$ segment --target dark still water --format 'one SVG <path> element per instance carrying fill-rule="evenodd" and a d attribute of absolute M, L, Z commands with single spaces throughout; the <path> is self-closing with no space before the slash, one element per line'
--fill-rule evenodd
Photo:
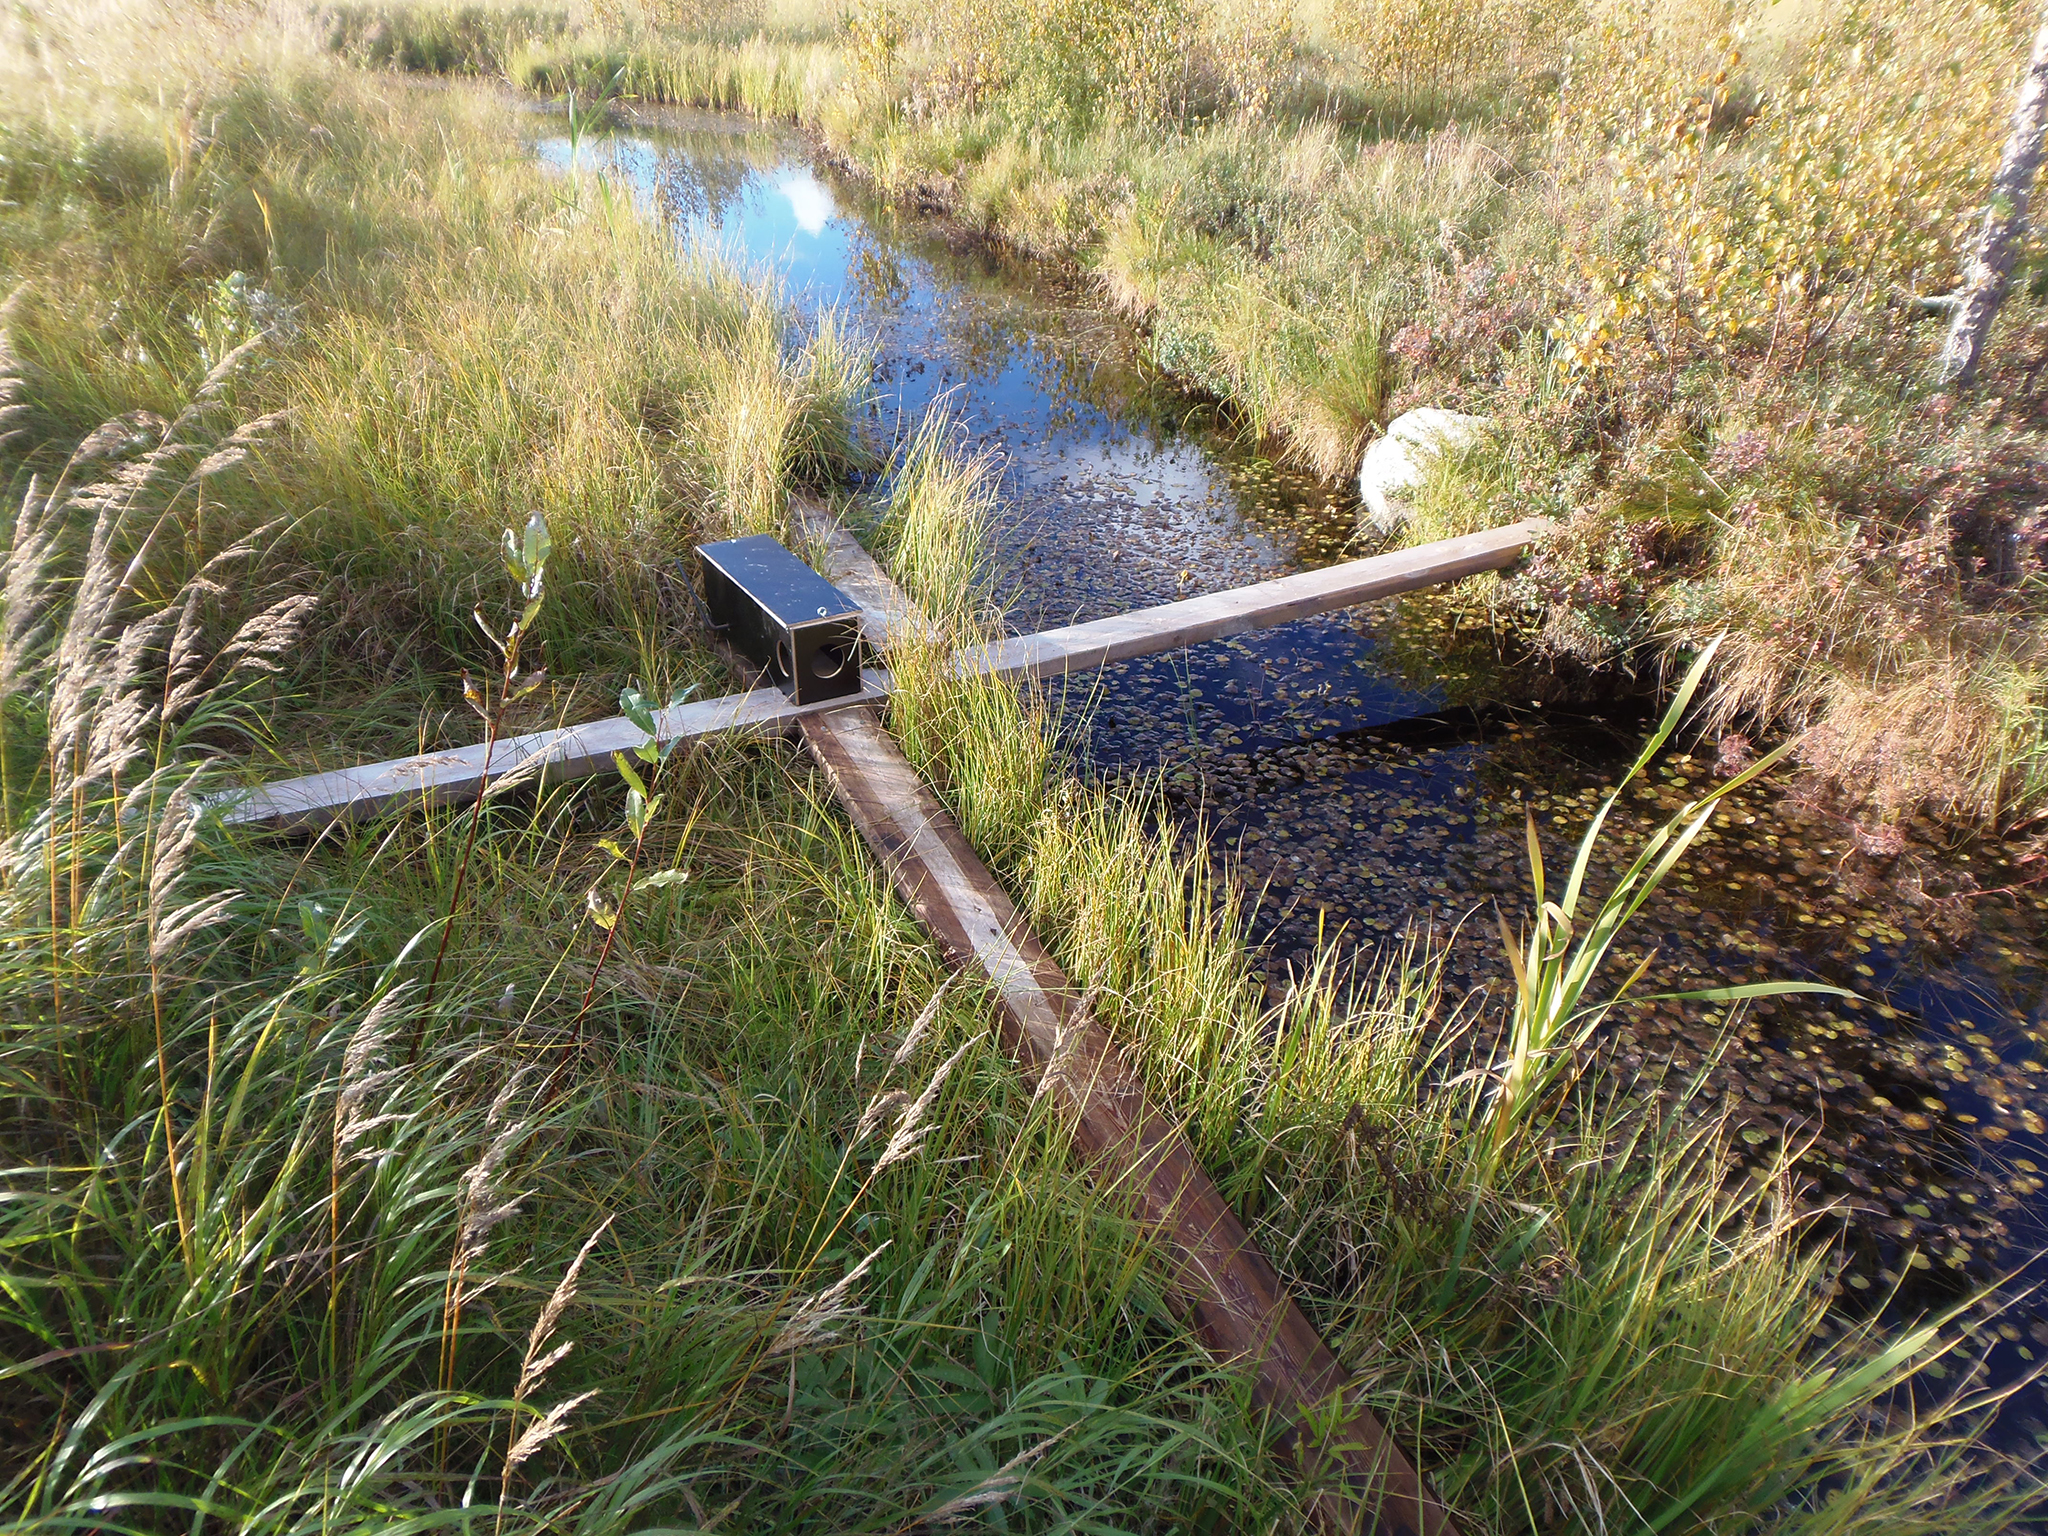
<path fill-rule="evenodd" d="M 2048 868 L 1920 822 L 1887 840 L 1779 787 L 1755 787 L 1730 800 L 1682 872 L 1638 919 L 1630 959 L 1653 947 L 1659 991 L 1797 975 L 1854 988 L 1860 1003 L 1788 999 L 1757 1005 L 1714 1077 L 1760 1167 L 1778 1145 L 1805 1147 L 1800 1166 L 1848 1216 L 1844 1311 L 1884 1304 L 1903 1318 L 1995 1280 L 2045 1278 L 2048 1049 Z M 1238 585 L 1353 554 L 1351 497 L 1275 464 L 1144 363 L 1144 340 L 1072 276 L 997 252 L 954 227 L 874 199 L 815 160 L 800 139 L 747 121 L 677 114 L 578 148 L 578 172 L 614 174 L 673 222 L 679 241 L 708 243 L 778 277 L 800 316 L 831 310 L 878 341 L 876 438 L 894 441 L 935 410 L 1001 466 L 1002 499 L 993 575 L 1016 628 L 1040 628 Z M 1445 597 L 1302 623 L 1121 665 L 1075 682 L 1067 715 L 1076 764 L 1108 780 L 1148 775 L 1256 899 L 1259 964 L 1278 987 L 1322 934 L 1366 954 L 1420 923 L 1450 931 L 1453 990 L 1504 986 L 1493 903 L 1515 917 L 1526 904 L 1525 813 L 1546 829 L 1546 857 L 1561 860 L 1650 724 L 1544 705 L 1547 680 L 1498 665 L 1489 626 Z M 1666 1004 L 1618 1013 L 1612 1047 L 1624 1064 L 1696 1066 L 1722 1023 L 1697 1005 Z M 1715 743 L 1666 756 L 1624 803 L 1605 855 L 1613 859 L 1712 780 Z M 2009 1380 L 2048 1358 L 2048 1313 L 2024 1305 L 1977 1329 L 1993 1379 Z M 2048 1441 L 2048 1401 L 2031 1389 L 2004 1414 L 2007 1439 Z M 541 156 L 566 169 L 569 142 L 550 140 Z"/>

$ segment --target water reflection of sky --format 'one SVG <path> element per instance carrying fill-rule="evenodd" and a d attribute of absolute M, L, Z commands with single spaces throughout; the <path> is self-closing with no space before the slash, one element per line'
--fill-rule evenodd
<path fill-rule="evenodd" d="M 645 208 L 660 210 L 682 239 L 773 277 L 801 316 L 834 310 L 877 342 L 875 434 L 896 439 L 935 409 L 954 419 L 963 445 L 986 452 L 1001 466 L 1004 486 L 992 580 L 1020 628 L 1067 622 L 1227 588 L 1342 553 L 1351 515 L 1305 478 L 1242 473 L 1251 456 L 1189 411 L 1192 403 L 1145 368 L 1135 333 L 1044 273 L 822 179 L 782 135 L 701 118 L 657 137 L 624 135 L 582 144 L 575 159 L 579 173 L 616 176 Z M 1225 739 L 1243 744 L 1322 734 L 1409 716 L 1435 702 L 1380 671 L 1364 633 L 1341 617 L 1291 625 L 1271 646 L 1195 647 L 1172 663 L 1113 668 L 1090 684 L 1084 750 L 1103 766 L 1152 764 L 1186 750 L 1190 721 L 1222 721 Z M 561 138 L 542 145 L 544 161 L 566 171 L 570 144 Z"/>

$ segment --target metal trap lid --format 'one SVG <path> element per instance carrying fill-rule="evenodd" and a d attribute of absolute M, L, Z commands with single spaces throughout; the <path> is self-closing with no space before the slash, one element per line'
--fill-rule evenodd
<path fill-rule="evenodd" d="M 858 622 L 861 612 L 859 604 L 793 554 L 771 535 L 757 535 L 699 546 L 697 553 L 705 564 L 716 569 L 784 627 L 793 630 L 818 623 L 852 619 Z"/>

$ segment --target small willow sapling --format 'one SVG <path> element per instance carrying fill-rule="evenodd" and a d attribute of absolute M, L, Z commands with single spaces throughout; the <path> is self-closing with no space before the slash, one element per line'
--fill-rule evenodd
<path fill-rule="evenodd" d="M 424 999 L 431 1003 L 448 949 L 491 778 L 488 770 L 508 709 L 545 685 L 547 675 L 544 667 L 525 668 L 521 662 L 523 645 L 546 602 L 545 569 L 553 547 L 545 516 L 538 508 L 530 513 L 522 534 L 508 528 L 501 533 L 501 559 L 513 583 L 520 613 L 501 636 L 478 608 L 471 610 L 474 621 L 500 657 L 499 680 L 494 691 L 488 678 L 480 681 L 465 668 L 463 675 L 464 699 L 486 724 L 485 773 L 480 775 L 437 952 Z"/>
<path fill-rule="evenodd" d="M 629 849 L 616 838 L 601 839 L 599 845 L 614 862 L 626 865 L 621 890 L 615 903 L 606 895 L 602 878 L 588 889 L 585 900 L 592 920 L 606 933 L 576 1018 L 575 1032 L 581 1042 L 585 1017 L 593 1003 L 598 979 L 626 918 L 627 906 L 635 893 L 683 884 L 688 878 L 686 870 L 672 867 L 635 880 L 648 832 L 665 797 L 653 789 L 669 759 L 682 744 L 682 738 L 659 742 L 652 700 L 631 684 L 620 692 L 620 710 L 647 738 L 627 753 L 613 753 L 613 761 L 627 787 L 623 829 L 632 836 Z M 685 688 L 672 697 L 667 708 L 674 709 L 687 700 L 692 690 Z M 696 818 L 694 811 L 680 841 L 686 846 Z"/>

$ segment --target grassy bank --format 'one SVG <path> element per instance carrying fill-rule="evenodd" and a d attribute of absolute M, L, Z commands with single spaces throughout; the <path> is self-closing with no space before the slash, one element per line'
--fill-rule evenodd
<path fill-rule="evenodd" d="M 2032 812 L 2047 784 L 2037 551 L 2029 520 L 2041 489 L 2038 295 L 2022 280 L 1993 342 L 1994 373 L 1967 397 L 1937 393 L 1929 377 L 1942 319 L 1917 300 L 1951 288 L 1998 152 L 2032 17 L 1989 7 L 1499 7 L 1367 6 L 1313 17 L 1278 9 L 1095 5 L 1070 51 L 982 79 L 965 66 L 963 49 L 1037 25 L 1030 7 L 978 9 L 979 34 L 898 16 L 895 51 L 860 59 L 861 107 L 819 102 L 822 130 L 887 185 L 933 189 L 965 217 L 1022 245 L 1089 264 L 1114 302 L 1149 325 L 1158 362 L 1236 405 L 1250 431 L 1278 436 L 1323 474 L 1348 476 L 1374 431 L 1413 405 L 1449 406 L 1495 420 L 1486 442 L 1437 463 L 1407 536 L 1418 540 L 1540 513 L 1563 519 L 1566 532 L 1497 598 L 1504 619 L 1570 672 L 1639 670 L 1728 630 L 1711 713 L 1722 726 L 1793 732 L 1805 761 L 1881 819 L 1924 804 L 1970 817 Z M 1150 101 L 1095 83 L 1133 76 L 1133 55 L 1163 71 Z"/>
<path fill-rule="evenodd" d="M 1415 500 L 1414 539 L 1540 512 L 1566 523 L 1554 546 L 1496 596 L 1498 617 L 1571 680 L 1630 677 L 1729 631 L 1711 708 L 1718 725 L 1794 733 L 1804 762 L 1881 821 L 1925 804 L 1962 817 L 2032 816 L 2048 784 L 2034 504 L 2041 498 L 2039 286 L 2028 258 L 1977 390 L 1955 397 L 1930 383 L 1941 315 L 1998 154 L 2032 19 L 2013 7 L 1749 4 L 1279 6 L 1116 0 L 904 6 L 870 0 L 847 9 L 665 29 L 651 13 L 525 29 L 465 61 L 528 87 L 732 106 L 804 120 L 860 172 L 1027 250 L 1086 264 L 1114 302 L 1149 327 L 1155 358 L 1328 477 L 1347 479 L 1378 429 L 1413 405 L 1450 406 L 1494 419 L 1485 441 L 1440 463 Z"/>
<path fill-rule="evenodd" d="M 528 160 L 515 116 L 488 91 L 376 78 L 324 64 L 310 36 L 264 46 L 301 52 L 285 75 L 260 55 L 226 68 L 195 58 L 193 91 L 178 103 L 156 103 L 149 55 L 118 57 L 131 34 L 114 32 L 98 57 L 82 21 L 43 37 L 27 22 L 15 60 L 0 252 L 10 274 L 9 333 L 22 401 L 14 463 L 49 480 L 71 446 L 116 417 L 148 440 L 236 347 L 251 349 L 214 387 L 213 420 L 228 422 L 252 456 L 242 475 L 191 487 L 196 559 L 265 524 L 272 582 L 320 598 L 322 619 L 293 657 L 293 684 L 316 689 L 328 718 L 355 717 L 391 689 L 392 709 L 374 729 L 411 732 L 418 693 L 475 653 L 469 610 L 495 588 L 497 532 L 539 507 L 558 532 L 551 596 L 539 636 L 563 673 L 596 683 L 601 704 L 628 672 L 651 673 L 659 638 L 679 621 L 677 560 L 699 530 L 758 526 L 775 515 L 786 477 L 830 471 L 849 451 L 846 407 L 867 376 L 867 358 L 831 328 L 791 346 L 780 300 L 707 261 L 679 268 L 671 243 L 591 178 L 558 179 Z M 103 96 L 52 80 L 47 59 L 65 47 L 115 83 Z M 191 51 L 167 23 L 148 46 Z"/>
<path fill-rule="evenodd" d="M 901 1530 L 980 1522 L 1037 1530 L 1292 1529 L 1301 1500 L 1240 1394 L 1174 1323 L 1147 1238 L 1076 1175 L 1060 1130 L 990 1042 L 984 999 L 957 985 L 792 750 L 725 743 L 667 760 L 638 803 L 611 782 L 387 819 L 300 845 L 229 835 L 197 809 L 205 792 L 260 770 L 477 738 L 461 672 L 501 723 L 612 712 L 618 690 L 726 686 L 672 566 L 698 536 L 777 525 L 790 484 L 841 472 L 866 370 L 853 338 L 795 328 L 771 295 L 673 250 L 601 179 L 543 174 L 489 83 L 363 71 L 290 15 L 201 27 L 187 14 L 94 8 L 11 17 L 1 131 L 10 541 L 0 653 L 5 834 L 0 844 L 0 1062 L 8 1092 L 0 1341 L 0 1508 L 24 1529 Z M 1664 1113 L 1565 1082 L 1504 1142 L 1481 1134 L 1487 1084 L 1446 1080 L 1448 1010 L 1424 946 L 1356 994 L 1312 976 L 1275 1012 L 1247 976 L 1233 898 L 1151 836 L 1144 806 L 1099 800 L 1058 776 L 1034 699 L 950 680 L 931 653 L 906 656 L 892 724 L 1101 1009 L 1370 1395 L 1477 1529 L 2006 1529 L 2038 1496 L 2017 1470 L 1969 1459 L 1969 1416 L 1882 1414 L 1897 1379 L 1959 1336 L 1819 1338 L 1829 1265 L 1773 1182 L 1723 1183 L 1717 1116 L 1702 1102 Z M 968 582 L 989 487 L 934 429 L 916 440 L 872 531 L 900 577 L 954 637 L 986 621 Z M 495 635 L 521 619 L 520 672 L 508 676 L 469 610 Z"/>
<path fill-rule="evenodd" d="M 686 260 L 603 184 L 536 169 L 514 112 L 489 89 L 359 74 L 288 20 L 192 33 L 189 17 L 91 9 L 18 27 L 6 129 L 10 495 L 21 511 L 8 583 L 6 930 L 18 985 L 9 1002 L 5 1510 L 25 1528 L 318 1527 L 893 1529 L 1029 1491 L 1035 1519 L 1142 1522 L 1228 1500 L 1284 1505 L 1237 1403 L 1166 1316 L 1139 1237 L 1069 1176 L 1059 1140 L 986 1042 L 974 998 L 938 1001 L 935 960 L 786 752 L 715 747 L 665 765 L 656 813 L 629 832 L 616 788 L 391 821 L 308 847 L 233 840 L 195 812 L 196 797 L 255 762 L 311 764 L 480 736 L 457 673 L 467 667 L 504 723 L 605 712 L 628 675 L 652 693 L 726 682 L 682 600 L 672 562 L 697 537 L 776 525 L 793 479 L 842 471 L 866 362 L 831 331 L 797 334 L 773 294 Z M 552 537 L 522 655 L 551 678 L 508 711 L 486 636 L 519 616 L 497 538 L 537 509 Z M 602 844 L 642 833 L 635 894 Z M 152 83 L 170 55 L 191 92 L 166 104 Z"/>

